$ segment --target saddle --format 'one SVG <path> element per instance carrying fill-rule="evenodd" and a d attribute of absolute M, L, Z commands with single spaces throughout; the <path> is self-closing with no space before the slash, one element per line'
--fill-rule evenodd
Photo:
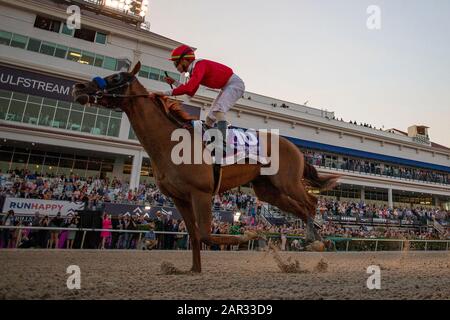
<path fill-rule="evenodd" d="M 184 110 L 183 111 L 182 105 L 179 101 L 165 97 L 158 97 L 158 100 L 164 108 L 167 115 L 170 119 L 181 127 L 188 130 L 194 130 L 194 121 L 201 121 L 196 117 L 191 115 Z M 222 174 L 222 165 L 214 163 L 212 167 L 213 167 L 214 184 L 214 195 L 219 191 L 220 186 Z M 204 132 L 210 129 L 203 120 L 202 122 L 201 120 L 202 132 Z"/>

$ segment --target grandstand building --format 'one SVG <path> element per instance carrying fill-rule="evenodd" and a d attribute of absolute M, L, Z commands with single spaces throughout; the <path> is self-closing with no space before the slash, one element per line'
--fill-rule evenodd
<path fill-rule="evenodd" d="M 78 105 L 71 100 L 71 87 L 76 82 L 90 80 L 94 75 L 107 76 L 128 65 L 141 60 L 143 66 L 138 79 L 143 85 L 154 90 L 168 90 L 167 84 L 162 81 L 165 72 L 177 79 L 184 80 L 176 71 L 172 62 L 168 60 L 171 50 L 181 43 L 149 31 L 148 25 L 143 24 L 146 11 L 139 9 L 145 1 L 132 1 L 133 10 L 125 10 L 123 6 L 110 6 L 103 1 L 0 0 L 0 170 L 4 171 L 27 168 L 33 171 L 54 174 L 67 174 L 71 172 L 83 176 L 121 177 L 130 181 L 130 188 L 136 188 L 140 182 L 150 181 L 151 169 L 149 157 L 137 140 L 125 114 L 108 110 Z M 245 128 L 276 128 L 306 153 L 306 157 L 323 173 L 338 173 L 342 175 L 339 188 L 324 194 L 342 199 L 359 199 L 369 202 L 382 202 L 390 206 L 432 206 L 450 210 L 450 149 L 431 142 L 427 127 L 413 124 L 406 133 L 396 129 L 380 130 L 337 120 L 334 113 L 253 93 L 248 92 L 229 113 L 229 119 L 234 126 Z M 202 87 L 193 99 L 183 98 L 189 112 L 204 119 L 217 92 Z M 72 31 L 65 23 L 68 16 L 66 9 L 71 4 L 81 5 L 82 14 L 82 29 Z M 111 1 L 117 5 L 126 1 Z"/>

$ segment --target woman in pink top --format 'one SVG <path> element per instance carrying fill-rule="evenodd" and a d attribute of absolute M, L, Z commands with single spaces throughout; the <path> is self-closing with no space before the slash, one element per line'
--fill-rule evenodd
<path fill-rule="evenodd" d="M 112 229 L 112 225 L 111 216 L 104 213 L 103 218 L 102 225 L 102 229 Z M 102 231 L 100 236 L 101 236 L 102 241 L 101 245 L 101 249 L 105 249 L 105 244 L 108 239 L 108 243 L 110 242 L 111 236 L 111 232 L 107 231 Z"/>

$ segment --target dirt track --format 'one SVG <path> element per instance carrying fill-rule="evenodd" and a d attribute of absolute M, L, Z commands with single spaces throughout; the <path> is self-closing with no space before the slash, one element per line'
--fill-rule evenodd
<path fill-rule="evenodd" d="M 450 252 L 421 252 L 343 253 L 280 253 L 283 261 L 290 257 L 299 261 L 301 267 L 306 273 L 290 274 L 281 272 L 271 254 L 260 252 L 202 252 L 203 264 L 203 273 L 199 275 L 166 275 L 161 273 L 161 261 L 170 262 L 184 271 L 191 267 L 191 252 L 146 251 L 64 251 L 30 250 L 10 251 L 0 250 L 1 273 L 0 278 L 0 299 L 450 299 Z M 78 265 L 81 269 L 81 290 L 67 290 L 66 283 L 68 276 L 65 269 L 70 265 Z M 365 284 L 370 275 L 365 272 L 369 265 L 379 265 L 381 269 L 381 290 L 368 290 Z M 326 271 L 319 272 L 316 268 L 322 258 L 328 266 Z"/>

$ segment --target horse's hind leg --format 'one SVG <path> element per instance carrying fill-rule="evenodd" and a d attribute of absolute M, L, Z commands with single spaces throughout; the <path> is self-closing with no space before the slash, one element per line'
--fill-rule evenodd
<path fill-rule="evenodd" d="M 307 208 L 297 201 L 279 191 L 269 180 L 265 178 L 260 177 L 252 182 L 253 188 L 258 198 L 263 201 L 267 202 L 279 208 L 284 211 L 292 213 L 299 217 L 305 222 L 310 215 Z"/>
<path fill-rule="evenodd" d="M 315 228 L 312 214 L 314 213 L 315 207 L 312 208 L 282 193 L 270 182 L 268 177 L 260 177 L 252 182 L 255 192 L 258 198 L 271 204 L 276 206 L 284 211 L 290 212 L 301 218 L 306 224 L 306 242 L 312 242 L 316 240 L 322 241 L 322 238 Z M 307 194 L 306 195 L 309 199 L 309 204 L 314 203 L 316 200 L 314 196 Z"/>
<path fill-rule="evenodd" d="M 192 199 L 193 211 L 196 217 L 200 236 L 200 241 L 204 243 L 209 246 L 214 245 L 238 245 L 246 242 L 256 237 L 255 234 L 253 238 L 247 235 L 242 236 L 224 235 L 212 235 L 211 232 L 212 215 L 211 208 L 211 194 L 207 193 L 203 193 L 199 194 L 193 195 Z"/>

